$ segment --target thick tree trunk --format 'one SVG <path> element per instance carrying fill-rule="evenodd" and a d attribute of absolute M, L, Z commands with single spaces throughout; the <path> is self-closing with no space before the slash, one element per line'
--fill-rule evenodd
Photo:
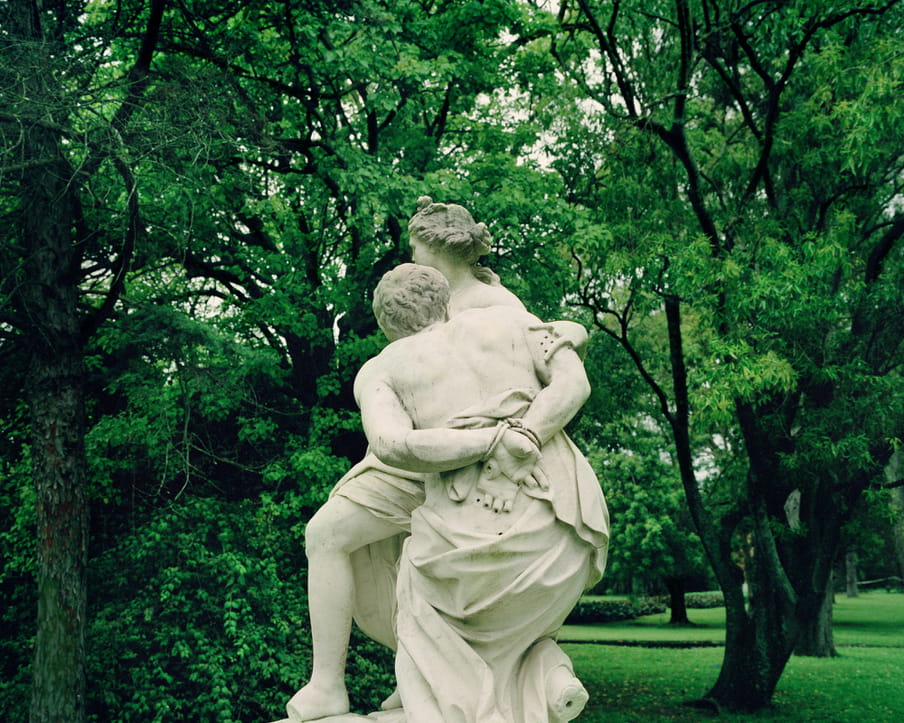
<path fill-rule="evenodd" d="M 87 516 L 85 493 L 85 458 L 83 446 L 84 406 L 79 358 L 61 345 L 54 345 L 58 356 L 53 360 L 42 354 L 33 363 L 28 397 L 31 410 L 32 440 L 32 462 L 37 504 L 38 570 L 38 608 L 33 673 L 32 722 L 84 721 Z"/>
<path fill-rule="evenodd" d="M 726 604 L 726 643 L 722 666 L 718 679 L 704 698 L 720 710 L 737 711 L 757 711 L 769 705 L 776 686 L 792 653 L 798 634 L 797 620 L 795 616 L 796 596 L 781 565 L 771 532 L 770 521 L 762 504 L 752 510 L 754 553 L 746 570 L 751 592 L 750 608 L 745 605 L 739 582 L 721 580 Z"/>
<path fill-rule="evenodd" d="M 690 622 L 687 613 L 685 590 L 685 580 L 684 576 L 671 576 L 665 578 L 665 584 L 670 596 L 670 624 L 689 624 Z"/>
<path fill-rule="evenodd" d="M 776 686 L 790 655 L 790 650 L 787 645 L 778 644 L 742 611 L 742 619 L 727 628 L 725 651 L 719 677 L 705 697 L 718 711 L 757 711 L 769 705 Z"/>
<path fill-rule="evenodd" d="M 25 232 L 30 257 L 26 265 L 27 288 L 23 294 L 26 309 L 32 321 L 32 361 L 26 393 L 29 405 L 32 442 L 31 452 L 37 511 L 38 587 L 37 630 L 33 668 L 32 722 L 84 721 L 87 527 L 84 382 L 77 312 L 76 261 L 70 234 L 65 191 L 59 187 L 66 177 L 59 165 L 52 177 L 44 176 L 25 186 L 32 192 L 26 203 Z"/>
<path fill-rule="evenodd" d="M 680 304 L 676 297 L 666 297 L 665 306 L 669 335 L 676 413 L 671 419 L 681 477 L 694 525 L 718 579 L 726 601 L 726 644 L 722 667 L 717 680 L 703 700 L 720 710 L 755 711 L 767 706 L 792 651 L 796 634 L 793 612 L 795 597 L 779 559 L 756 472 L 749 469 L 747 497 L 754 523 L 753 554 L 746 571 L 752 601 L 749 615 L 742 590 L 743 574 L 732 558 L 731 538 L 737 524 L 726 518 L 714 520 L 704 506 L 694 471 L 689 429 L 689 401 L 682 347 Z M 756 436 L 755 415 L 751 409 L 739 405 L 741 420 L 747 434 L 748 457 L 755 460 L 762 442 Z"/>
<path fill-rule="evenodd" d="M 832 613 L 834 597 L 832 576 L 830 574 L 828 584 L 819 606 L 801 604 L 799 618 L 800 634 L 794 651 L 795 655 L 819 657 L 837 657 L 837 651 L 834 645 L 832 622 Z"/>
<path fill-rule="evenodd" d="M 22 282 L 16 298 L 31 359 L 25 392 L 29 408 L 32 465 L 37 515 L 37 574 L 38 596 L 37 624 L 32 671 L 33 687 L 30 714 L 31 723 L 78 723 L 85 719 L 85 648 L 87 525 L 84 380 L 78 307 L 81 255 L 73 233 L 72 170 L 61 152 L 59 137 L 51 126 L 36 122 L 23 125 L 22 149 L 31 164 L 20 176 L 20 231 L 25 253 Z M 35 66 L 23 76 L 26 88 L 19 111 L 25 118 L 48 119 L 57 108 L 51 58 L 37 23 L 40 14 L 33 2 L 18 0 L 15 10 L 18 27 L 14 28 Z"/>

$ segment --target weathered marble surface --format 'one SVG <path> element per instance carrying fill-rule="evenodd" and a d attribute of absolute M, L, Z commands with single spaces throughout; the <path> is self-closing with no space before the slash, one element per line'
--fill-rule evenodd
<path fill-rule="evenodd" d="M 327 606 L 316 590 L 334 588 L 337 569 L 341 573 L 339 601 L 357 596 L 356 620 L 380 623 L 367 633 L 388 644 L 397 643 L 396 673 L 408 720 L 424 723 L 557 723 L 574 719 L 586 701 L 586 692 L 572 673 L 570 661 L 554 642 L 555 634 L 584 589 L 598 581 L 606 562 L 608 515 L 600 487 L 587 461 L 562 431 L 590 393 L 579 352 L 587 337 L 583 329 L 571 323 L 545 324 L 528 313 L 504 287 L 476 281 L 471 269 L 412 233 L 413 256 L 430 267 L 405 264 L 386 275 L 375 293 L 375 314 L 392 343 L 362 368 L 354 385 L 372 454 L 340 484 L 330 502 L 308 525 L 308 555 L 313 564 L 318 553 L 311 544 L 312 530 L 342 556 L 322 556 L 308 574 L 316 668 L 312 680 L 286 707 L 291 720 L 405 722 L 403 710 L 323 717 L 323 712 L 342 710 L 343 683 L 334 697 L 318 680 L 318 654 L 332 643 L 347 644 L 347 631 L 334 623 L 351 619 L 351 607 L 337 609 L 335 594 Z M 433 203 L 424 215 L 440 217 L 440 226 L 458 223 L 460 210 Z M 399 558 L 398 542 L 410 523 L 411 533 Z M 341 681 L 341 669 L 319 675 L 319 679 Z M 483 229 L 475 233 L 479 248 L 489 245 Z M 317 618 L 316 607 L 341 615 Z M 373 552 L 385 547 L 383 567 Z M 362 614 L 362 600 L 376 615 Z M 399 559 L 399 580 L 394 580 L 395 559 Z"/>

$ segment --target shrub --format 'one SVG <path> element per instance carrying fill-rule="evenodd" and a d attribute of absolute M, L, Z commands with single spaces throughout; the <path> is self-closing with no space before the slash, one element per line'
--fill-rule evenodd
<path fill-rule="evenodd" d="M 721 591 L 708 591 L 710 592 L 688 593 L 686 596 L 686 605 L 688 608 L 701 609 L 706 609 L 720 607 L 724 606 L 724 598 Z"/>
<path fill-rule="evenodd" d="M 667 608 L 662 602 L 649 598 L 641 598 L 636 600 L 620 599 L 596 599 L 589 596 L 581 599 L 566 619 L 566 623 L 571 624 L 606 623 L 633 619 L 645 615 L 664 612 Z"/>
<path fill-rule="evenodd" d="M 91 564 L 92 603 L 89 615 L 88 660 L 89 721 L 155 721 L 190 720 L 245 721 L 274 720 L 285 716 L 284 704 L 309 674 L 310 641 L 304 579 L 301 514 L 284 500 L 279 505 L 270 500 L 230 502 L 214 499 L 193 499 L 161 512 Z M 348 660 L 353 704 L 372 710 L 391 684 L 387 655 L 356 637 L 357 646 Z"/>

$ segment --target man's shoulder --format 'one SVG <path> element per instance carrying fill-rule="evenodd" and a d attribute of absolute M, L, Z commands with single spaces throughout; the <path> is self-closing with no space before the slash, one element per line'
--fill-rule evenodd
<path fill-rule="evenodd" d="M 435 339 L 435 333 L 421 332 L 394 340 L 363 364 L 358 374 L 363 375 L 391 377 L 404 364 L 412 361 L 420 356 L 426 346 L 430 346 L 428 339 Z"/>
<path fill-rule="evenodd" d="M 470 309 L 461 312 L 450 320 L 462 326 L 482 324 L 504 324 L 515 329 L 521 329 L 539 324 L 540 320 L 525 309 L 508 305 L 497 305 Z"/>
<path fill-rule="evenodd" d="M 359 370 L 359 376 L 363 374 L 373 375 L 392 368 L 392 366 L 402 353 L 410 337 L 406 337 L 393 341 L 364 363 Z"/>
<path fill-rule="evenodd" d="M 367 360 L 360 368 L 355 378 L 356 391 L 360 385 L 372 386 L 374 382 L 380 379 L 388 379 L 394 366 L 394 361 L 397 357 L 396 350 L 392 348 L 399 342 L 396 341 L 391 343 L 374 356 Z"/>

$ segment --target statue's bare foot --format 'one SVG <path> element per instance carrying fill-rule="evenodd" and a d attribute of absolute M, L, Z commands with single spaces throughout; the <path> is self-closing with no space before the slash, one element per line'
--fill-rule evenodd
<path fill-rule="evenodd" d="M 312 683 L 308 683 L 292 697 L 286 706 L 288 717 L 293 721 L 301 722 L 312 721 L 331 716 L 346 714 L 350 709 L 349 698 L 344 685 L 336 686 L 318 686 Z"/>
<path fill-rule="evenodd" d="M 380 706 L 381 710 L 390 710 L 402 708 L 402 701 L 398 687 L 396 687 L 392 693 L 382 702 Z"/>
<path fill-rule="evenodd" d="M 550 720 L 556 723 L 565 723 L 574 719 L 581 713 L 589 698 L 589 694 L 581 683 L 566 666 L 558 666 L 547 675 L 547 697 L 550 715 Z"/>

